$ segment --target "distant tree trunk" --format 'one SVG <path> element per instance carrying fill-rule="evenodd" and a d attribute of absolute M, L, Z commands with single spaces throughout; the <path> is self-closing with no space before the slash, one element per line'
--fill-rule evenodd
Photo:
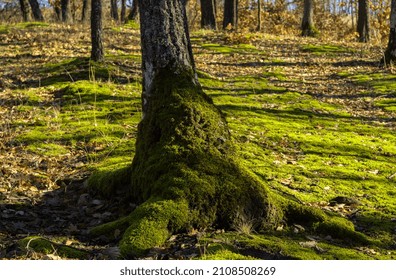
<path fill-rule="evenodd" d="M 140 1 L 136 0 L 133 0 L 132 8 L 131 8 L 130 12 L 127 17 L 127 20 L 136 20 L 136 18 L 138 14 L 138 2 Z"/>
<path fill-rule="evenodd" d="M 369 30 L 370 32 L 369 23 L 369 0 L 358 0 L 358 15 L 357 26 L 357 30 L 359 34 L 359 41 L 362 42 L 368 42 L 369 40 Z"/>
<path fill-rule="evenodd" d="M 257 11 L 258 12 L 257 19 L 257 26 L 256 30 L 259 31 L 261 31 L 261 1 L 263 0 L 257 0 L 257 6 L 258 4 Z"/>
<path fill-rule="evenodd" d="M 87 20 L 87 17 L 89 9 L 90 0 L 83 0 L 82 13 L 81 21 L 84 22 Z"/>
<path fill-rule="evenodd" d="M 22 16 L 24 22 L 30 21 L 29 20 L 29 15 L 28 2 L 27 4 L 26 0 L 19 0 Z"/>
<path fill-rule="evenodd" d="M 44 18 L 41 11 L 39 4 L 37 0 L 29 0 L 29 3 L 31 7 L 33 15 L 34 20 L 37 21 L 44 21 Z"/>
<path fill-rule="evenodd" d="M 388 65 L 395 62 L 396 60 L 396 0 L 392 0 L 391 4 L 390 25 L 390 30 L 388 44 L 387 48 L 384 54 L 384 59 L 383 59 L 386 65 Z"/>
<path fill-rule="evenodd" d="M 61 7 L 62 17 L 62 21 L 66 23 L 67 22 L 69 22 L 69 5 L 70 1 L 68 0 L 61 0 Z"/>
<path fill-rule="evenodd" d="M 125 22 L 126 16 L 126 0 L 121 0 L 121 10 L 120 19 L 122 23 Z"/>
<path fill-rule="evenodd" d="M 223 25 L 223 29 L 227 29 L 230 28 L 236 30 L 237 30 L 238 24 L 238 0 L 225 0 L 224 3 L 224 14 Z"/>
<path fill-rule="evenodd" d="M 215 30 L 217 29 L 216 19 L 215 6 L 215 0 L 201 0 L 201 28 L 206 29 L 204 28 Z"/>
<path fill-rule="evenodd" d="M 91 55 L 91 59 L 95 61 L 103 61 L 104 59 L 104 52 L 102 36 L 103 38 L 102 16 L 102 0 L 91 0 L 91 40 L 92 46 Z"/>
<path fill-rule="evenodd" d="M 312 37 L 316 35 L 316 33 L 313 20 L 313 0 L 304 0 L 304 10 L 303 15 L 301 28 L 302 32 L 302 36 L 310 36 Z"/>
<path fill-rule="evenodd" d="M 57 5 L 55 5 L 54 8 L 55 13 L 56 17 L 57 22 L 58 21 L 61 21 L 62 16 L 61 13 L 61 8 Z"/>
<path fill-rule="evenodd" d="M 119 19 L 118 12 L 117 0 L 110 0 L 110 5 L 111 3 L 110 9 L 111 17 L 116 21 L 120 20 Z"/>

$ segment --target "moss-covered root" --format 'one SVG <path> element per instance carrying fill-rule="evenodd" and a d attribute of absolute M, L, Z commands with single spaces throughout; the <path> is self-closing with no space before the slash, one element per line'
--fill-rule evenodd
<path fill-rule="evenodd" d="M 151 248 L 162 245 L 170 236 L 172 232 L 176 232 L 186 227 L 189 222 L 190 217 L 188 205 L 185 201 L 161 200 L 161 201 L 150 200 L 137 208 L 129 217 L 130 225 L 124 234 L 120 244 L 121 253 L 124 257 L 133 256 L 141 256 Z"/>
<path fill-rule="evenodd" d="M 56 254 L 61 257 L 65 258 L 76 259 L 90 259 L 91 256 L 89 252 L 61 244 L 56 243 L 42 237 L 38 236 L 30 236 L 23 239 L 18 242 L 21 249 L 28 251 L 33 251 L 37 253 L 48 254 Z"/>

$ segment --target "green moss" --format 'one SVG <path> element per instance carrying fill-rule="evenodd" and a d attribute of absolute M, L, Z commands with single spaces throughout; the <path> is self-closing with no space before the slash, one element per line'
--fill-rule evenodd
<path fill-rule="evenodd" d="M 0 34 L 7 34 L 9 31 L 9 26 L 7 25 L 0 25 Z"/>
<path fill-rule="evenodd" d="M 49 27 L 50 25 L 49 23 L 41 22 L 21 22 L 23 23 L 19 23 L 15 26 L 18 28 L 24 29 L 25 28 L 34 28 L 41 27 L 39 28 L 45 27 Z"/>
<path fill-rule="evenodd" d="M 224 249 L 219 249 L 221 250 L 216 250 L 213 252 L 208 253 L 199 258 L 202 260 L 256 260 L 256 258 L 240 254 Z"/>
<path fill-rule="evenodd" d="M 351 52 L 351 50 L 341 46 L 333 45 L 315 45 L 310 44 L 302 46 L 301 50 L 305 52 L 310 52 L 314 54 L 329 54 L 338 53 Z"/>
<path fill-rule="evenodd" d="M 48 156 L 59 156 L 67 154 L 70 151 L 67 149 L 62 145 L 57 144 L 53 143 L 34 143 L 34 144 L 27 146 L 27 149 L 38 154 Z"/>
<path fill-rule="evenodd" d="M 140 256 L 153 247 L 162 245 L 170 236 L 172 232 L 176 232 L 184 228 L 188 225 L 190 218 L 190 213 L 187 201 L 163 200 L 156 201 L 155 199 L 151 199 L 138 207 L 129 217 L 130 225 L 124 234 L 120 244 L 121 253 L 125 256 Z"/>
<path fill-rule="evenodd" d="M 243 54 L 256 53 L 260 53 L 260 51 L 256 49 L 257 48 L 253 46 L 248 44 L 241 44 L 233 46 L 226 46 L 218 44 L 210 43 L 206 43 L 201 45 L 201 48 L 211 51 L 216 54 L 229 54 L 236 53 Z"/>
<path fill-rule="evenodd" d="M 88 252 L 68 246 L 56 243 L 42 237 L 38 236 L 29 236 L 19 241 L 19 245 L 21 249 L 28 250 L 32 250 L 35 252 L 46 254 L 56 254 L 62 257 L 74 259 L 89 259 L 90 255 Z"/>

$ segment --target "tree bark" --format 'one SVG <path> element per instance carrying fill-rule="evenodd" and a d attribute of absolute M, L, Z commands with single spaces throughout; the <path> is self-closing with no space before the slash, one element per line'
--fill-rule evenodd
<path fill-rule="evenodd" d="M 312 37 L 316 36 L 316 31 L 314 26 L 313 17 L 313 0 L 304 0 L 304 8 L 302 22 L 301 28 L 302 32 L 302 36 L 307 36 Z"/>
<path fill-rule="evenodd" d="M 396 0 L 392 0 L 391 4 L 390 25 L 390 29 L 388 43 L 386 51 L 385 50 L 383 61 L 385 65 L 389 65 L 395 62 L 396 60 Z"/>
<path fill-rule="evenodd" d="M 201 0 L 201 28 L 205 29 L 209 29 L 216 30 L 217 28 L 216 17 L 215 4 L 215 0 Z"/>
<path fill-rule="evenodd" d="M 29 0 L 29 3 L 31 7 L 33 15 L 34 20 L 37 21 L 44 21 L 44 18 L 41 11 L 39 4 L 37 0 Z"/>
<path fill-rule="evenodd" d="M 103 41 L 102 36 L 103 38 L 102 15 L 102 0 L 91 0 L 91 42 L 92 46 L 91 53 L 91 59 L 94 61 L 103 61 L 104 59 L 104 52 Z"/>
<path fill-rule="evenodd" d="M 118 12 L 117 0 L 110 0 L 110 5 L 111 3 L 110 9 L 111 17 L 116 21 L 120 20 L 119 19 Z"/>
<path fill-rule="evenodd" d="M 121 12 L 120 17 L 121 23 L 125 22 L 126 18 L 126 0 L 121 0 Z"/>
<path fill-rule="evenodd" d="M 238 0 L 225 0 L 224 3 L 224 14 L 223 25 L 223 29 L 230 29 L 237 30 L 238 26 Z"/>
<path fill-rule="evenodd" d="M 68 0 L 61 0 L 61 7 L 62 21 L 65 23 L 69 22 L 69 7 L 70 1 Z"/>
<path fill-rule="evenodd" d="M 26 1 L 27 0 L 19 0 L 22 16 L 24 22 L 30 21 L 29 20 L 29 12 L 28 5 Z"/>
<path fill-rule="evenodd" d="M 81 21 L 84 22 L 87 20 L 87 16 L 89 12 L 89 10 L 90 0 L 83 0 L 82 12 Z"/>
<path fill-rule="evenodd" d="M 358 13 L 357 26 L 357 30 L 359 34 L 359 41 L 362 42 L 368 42 L 370 37 L 369 34 L 370 30 L 369 23 L 369 0 L 358 0 Z"/>
<path fill-rule="evenodd" d="M 257 13 L 258 11 L 257 18 L 257 24 L 256 31 L 261 31 L 261 21 L 262 23 L 261 16 L 261 1 L 263 0 L 257 0 Z"/>
<path fill-rule="evenodd" d="M 136 18 L 138 14 L 138 2 L 140 1 L 136 0 L 133 0 L 132 8 L 131 8 L 130 12 L 127 17 L 128 20 L 136 20 Z"/>

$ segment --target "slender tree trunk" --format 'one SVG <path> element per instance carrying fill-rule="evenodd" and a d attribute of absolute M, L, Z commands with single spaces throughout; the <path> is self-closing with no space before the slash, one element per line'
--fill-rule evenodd
<path fill-rule="evenodd" d="M 44 18 L 41 11 L 39 4 L 37 0 L 29 0 L 29 3 L 31 7 L 33 15 L 34 20 L 37 21 L 44 21 Z"/>
<path fill-rule="evenodd" d="M 110 5 L 111 3 L 110 9 L 111 17 L 116 21 L 120 20 L 119 19 L 118 12 L 117 0 L 110 0 Z"/>
<path fill-rule="evenodd" d="M 313 20 L 313 0 L 304 0 L 304 8 L 302 22 L 301 28 L 302 32 L 302 36 L 310 36 L 312 37 L 316 35 L 316 33 Z"/>
<path fill-rule="evenodd" d="M 139 0 L 133 0 L 132 8 L 131 8 L 130 12 L 127 17 L 127 20 L 136 20 L 137 14 L 138 16 L 138 6 Z"/>
<path fill-rule="evenodd" d="M 30 21 L 29 20 L 29 15 L 28 2 L 27 4 L 26 0 L 19 0 L 22 16 L 24 22 Z"/>
<path fill-rule="evenodd" d="M 102 0 L 91 0 L 91 41 L 92 45 L 91 54 L 91 59 L 95 61 L 103 61 L 104 59 L 104 50 L 102 36 L 103 38 L 102 16 Z"/>
<path fill-rule="evenodd" d="M 62 21 L 66 23 L 69 22 L 70 18 L 69 20 L 69 13 L 70 9 L 69 8 L 70 0 L 61 0 L 61 9 L 62 17 Z"/>
<path fill-rule="evenodd" d="M 217 29 L 216 19 L 215 6 L 215 0 L 201 0 L 201 28 L 206 29 L 204 28 L 215 30 Z"/>
<path fill-rule="evenodd" d="M 359 41 L 362 42 L 368 42 L 370 37 L 369 35 L 370 31 L 369 24 L 369 0 L 358 0 L 358 15 L 357 26 L 357 30 L 359 34 Z"/>
<path fill-rule="evenodd" d="M 231 28 L 232 29 L 237 30 L 238 24 L 238 0 L 225 0 L 224 3 L 224 14 L 223 25 L 223 29 L 227 29 Z"/>
<path fill-rule="evenodd" d="M 391 3 L 390 25 L 389 39 L 387 48 L 384 54 L 384 56 L 383 63 L 384 61 L 386 65 L 388 65 L 395 62 L 396 60 L 396 0 L 392 0 Z"/>
<path fill-rule="evenodd" d="M 90 0 L 83 0 L 82 12 L 81 21 L 84 22 L 88 19 L 89 8 L 90 4 Z"/>
<path fill-rule="evenodd" d="M 258 4 L 257 10 L 258 14 L 257 15 L 257 27 L 256 29 L 257 31 L 261 31 L 261 20 L 262 22 L 261 17 L 261 0 L 257 0 L 257 6 Z"/>
<path fill-rule="evenodd" d="M 126 0 L 121 0 L 121 10 L 120 19 L 122 23 L 125 22 L 126 18 Z"/>

